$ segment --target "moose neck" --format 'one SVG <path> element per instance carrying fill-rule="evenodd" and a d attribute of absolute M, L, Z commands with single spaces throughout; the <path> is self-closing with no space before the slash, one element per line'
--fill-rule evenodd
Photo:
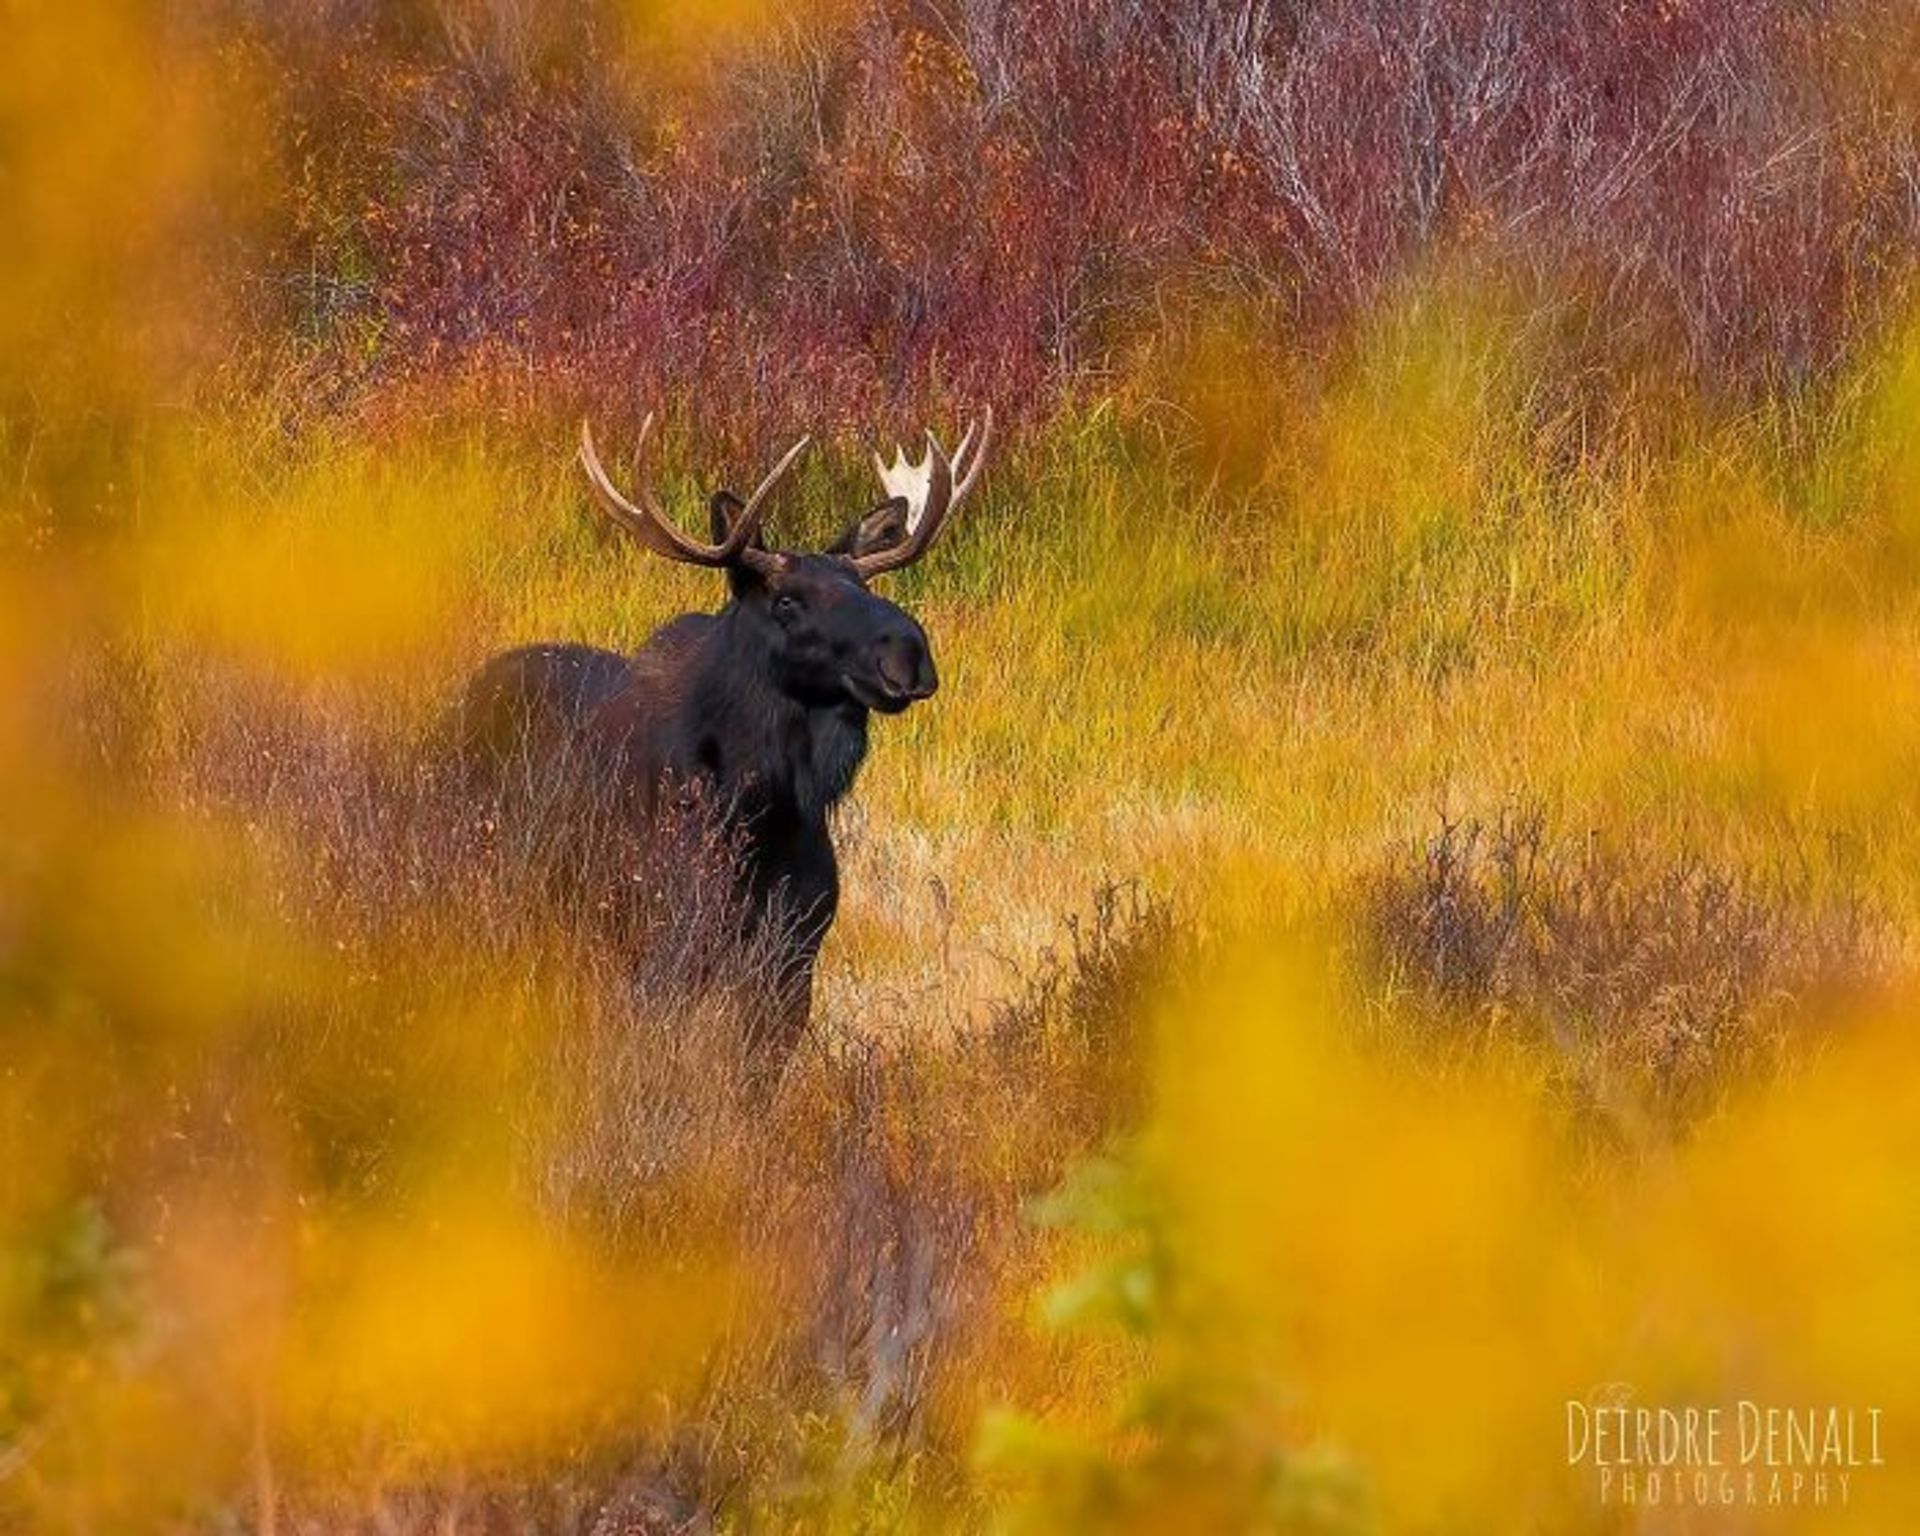
<path fill-rule="evenodd" d="M 708 675 L 711 686 L 700 689 L 702 711 L 711 710 L 733 745 L 734 761 L 724 764 L 722 776 L 728 787 L 755 803 L 819 822 L 850 789 L 867 750 L 868 710 L 847 699 L 811 703 L 793 696 L 781 688 L 770 653 L 748 614 L 735 603 L 720 612 Z"/>

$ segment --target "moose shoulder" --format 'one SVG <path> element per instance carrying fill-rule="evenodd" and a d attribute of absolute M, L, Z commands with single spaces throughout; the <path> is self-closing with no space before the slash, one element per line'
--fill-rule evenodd
<path fill-rule="evenodd" d="M 661 557 L 724 572 L 728 598 L 718 612 L 682 615 L 666 623 L 631 657 L 571 643 L 531 646 L 493 658 L 466 689 L 458 721 L 462 750 L 471 765 L 498 781 L 505 766 L 588 775 L 613 792 L 623 820 L 646 834 L 670 803 L 693 795 L 721 818 L 735 852 L 734 871 L 750 922 L 773 938 L 783 958 L 784 1004 L 755 1030 L 765 1048 L 784 1058 L 807 1025 L 814 962 L 838 907 L 838 879 L 830 813 L 851 787 L 867 751 L 870 714 L 895 714 L 934 694 L 937 676 L 927 636 L 913 616 L 870 589 L 873 579 L 921 558 L 948 516 L 978 482 L 991 435 L 990 411 L 950 458 L 929 431 L 921 460 L 876 461 L 885 496 L 826 550 L 815 553 L 769 548 L 761 535 L 769 498 L 808 444 L 796 443 L 745 501 L 723 490 L 710 502 L 711 542 L 696 540 L 667 518 L 642 480 L 632 500 L 613 487 L 584 423 L 578 453 L 597 501 L 616 525 Z M 653 424 L 649 416 L 641 431 L 640 461 Z"/>

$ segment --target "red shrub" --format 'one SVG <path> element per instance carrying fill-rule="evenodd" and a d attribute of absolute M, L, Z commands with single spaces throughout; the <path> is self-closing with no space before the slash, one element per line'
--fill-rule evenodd
<path fill-rule="evenodd" d="M 1227 287 L 1323 342 L 1409 264 L 1450 246 L 1477 249 L 1514 275 L 1585 303 L 1609 361 L 1734 391 L 1818 378 L 1911 274 L 1920 233 L 1920 89 L 1881 61 L 1920 26 L 1885 0 L 1811 12 L 1782 0 L 1336 0 L 1191 5 L 1181 0 L 848 0 L 716 53 L 703 71 L 669 68 L 598 10 L 497 3 L 459 24 L 313 5 L 270 23 L 306 165 L 324 145 L 337 174 L 302 180 L 277 263 L 287 271 L 355 275 L 307 293 L 306 315 L 355 382 L 477 369 L 537 383 L 541 399 L 629 411 L 640 396 L 670 401 L 710 432 L 757 439 L 802 418 L 818 427 L 938 412 L 947 395 L 1036 411 L 1106 373 L 1123 345 L 1152 334 L 1166 294 Z"/>

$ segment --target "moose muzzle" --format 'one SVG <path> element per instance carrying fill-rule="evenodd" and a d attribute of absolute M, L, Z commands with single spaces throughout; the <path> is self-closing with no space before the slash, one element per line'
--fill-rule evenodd
<path fill-rule="evenodd" d="M 885 636 L 879 643 L 876 670 L 887 704 L 897 708 L 930 697 L 938 688 L 938 678 L 930 649 L 923 634 L 916 627 Z"/>

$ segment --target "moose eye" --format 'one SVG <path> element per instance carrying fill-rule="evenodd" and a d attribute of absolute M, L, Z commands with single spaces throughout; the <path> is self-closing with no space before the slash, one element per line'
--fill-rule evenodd
<path fill-rule="evenodd" d="M 775 617 L 783 621 L 790 620 L 798 614 L 801 608 L 800 600 L 791 594 L 782 593 L 775 597 L 772 604 L 772 611 Z"/>

